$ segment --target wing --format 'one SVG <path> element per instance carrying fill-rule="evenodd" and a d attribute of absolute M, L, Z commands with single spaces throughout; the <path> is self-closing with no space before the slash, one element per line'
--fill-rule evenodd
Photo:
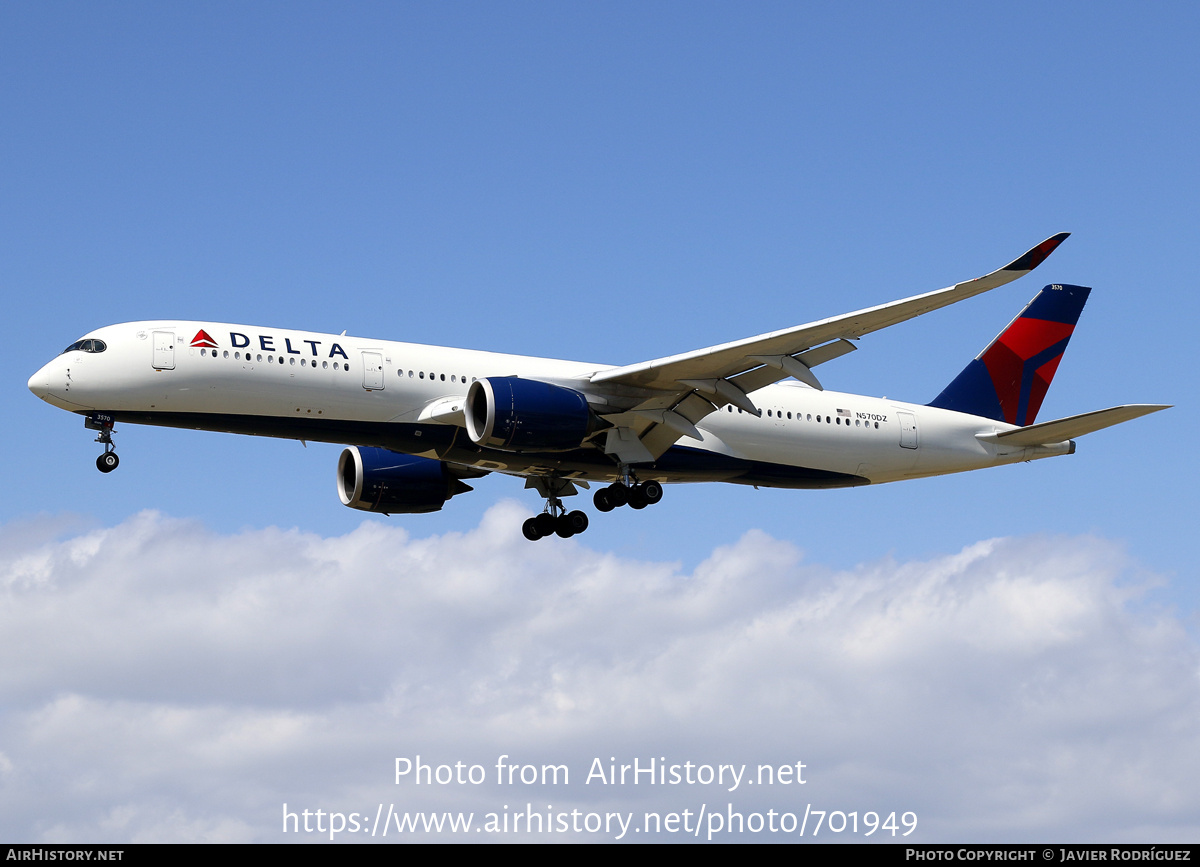
<path fill-rule="evenodd" d="M 629 463 L 656 459 L 681 436 L 700 437 L 694 423 L 716 409 L 730 403 L 752 413 L 758 412 L 747 394 L 791 375 L 817 389 L 822 387 L 810 368 L 856 349 L 850 340 L 985 292 L 1028 274 L 1050 255 L 1070 233 L 1060 233 L 1050 237 L 1005 266 L 984 276 L 931 292 L 815 322 L 691 352 L 597 372 L 588 381 L 599 390 L 616 387 L 642 394 L 645 399 L 629 410 L 604 416 L 616 426 L 608 432 L 604 450 Z"/>

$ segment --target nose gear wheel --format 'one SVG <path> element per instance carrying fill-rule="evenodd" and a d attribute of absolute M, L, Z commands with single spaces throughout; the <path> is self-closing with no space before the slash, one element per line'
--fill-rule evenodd
<path fill-rule="evenodd" d="M 100 472 L 109 473 L 116 469 L 119 464 L 119 458 L 115 451 L 115 445 L 112 438 L 115 421 L 111 416 L 101 414 L 85 417 L 85 428 L 98 431 L 98 435 L 94 441 L 100 443 L 104 446 L 104 452 L 96 459 L 96 465 Z"/>

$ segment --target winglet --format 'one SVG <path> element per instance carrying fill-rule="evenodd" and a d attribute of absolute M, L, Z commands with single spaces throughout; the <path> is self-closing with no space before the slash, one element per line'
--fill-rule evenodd
<path fill-rule="evenodd" d="M 1034 247 L 1005 267 L 1000 270 L 1011 271 L 1028 272 L 1034 270 L 1071 234 L 1067 232 L 1061 232 L 1047 239 Z"/>

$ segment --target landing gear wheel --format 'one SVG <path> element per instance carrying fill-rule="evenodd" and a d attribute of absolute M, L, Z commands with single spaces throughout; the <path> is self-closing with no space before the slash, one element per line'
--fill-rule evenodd
<path fill-rule="evenodd" d="M 572 531 L 572 535 L 582 533 L 587 530 L 589 523 L 588 515 L 580 510 L 576 510 L 567 514 L 565 517 Z"/>
<path fill-rule="evenodd" d="M 606 513 L 613 510 L 616 504 L 613 503 L 608 488 L 598 488 L 593 497 L 593 502 L 598 511 Z"/>
<path fill-rule="evenodd" d="M 660 483 L 653 481 L 647 481 L 640 486 L 644 498 L 649 505 L 657 504 L 662 498 L 663 494 L 663 489 Z"/>
<path fill-rule="evenodd" d="M 557 528 L 556 517 L 548 513 L 543 513 L 532 519 L 539 534 L 539 538 L 548 536 L 556 532 Z"/>
<path fill-rule="evenodd" d="M 115 452 L 106 452 L 97 457 L 96 465 L 100 472 L 104 473 L 108 473 L 116 469 L 119 464 L 119 458 Z"/>
<path fill-rule="evenodd" d="M 628 505 L 633 509 L 638 510 L 643 509 L 649 504 L 643 486 L 639 485 L 629 490 Z"/>
<path fill-rule="evenodd" d="M 570 480 L 553 474 L 533 477 L 528 487 L 535 487 L 546 501 L 542 513 L 526 520 L 522 526 L 523 536 L 532 541 L 554 535 L 566 539 L 585 531 L 589 524 L 588 516 L 581 510 L 567 511 L 562 502 L 563 497 L 578 494 L 577 486 Z M 614 507 L 601 489 L 594 494 L 596 501 L 604 512 Z"/>
<path fill-rule="evenodd" d="M 629 501 L 630 489 L 620 483 L 616 483 L 607 487 L 606 489 L 609 502 L 615 507 L 626 505 Z"/>

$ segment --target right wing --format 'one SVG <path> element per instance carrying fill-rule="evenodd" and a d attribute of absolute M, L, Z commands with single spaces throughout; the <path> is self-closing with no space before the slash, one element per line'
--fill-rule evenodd
<path fill-rule="evenodd" d="M 598 371 L 588 379 L 593 387 L 627 389 L 644 396 L 633 408 L 603 416 L 615 426 L 607 434 L 605 451 L 629 463 L 655 460 L 681 436 L 697 436 L 695 423 L 722 406 L 733 404 L 751 413 L 758 412 L 748 394 L 791 375 L 817 389 L 822 388 L 810 368 L 856 349 L 850 340 L 999 287 L 1029 273 L 1050 255 L 1070 233 L 1059 233 L 1040 243 L 1009 264 L 986 275 L 939 290 L 783 330 L 650 361 Z"/>
<path fill-rule="evenodd" d="M 1070 233 L 1060 233 L 1044 241 L 1004 267 L 981 277 L 931 292 L 795 327 L 681 354 L 597 372 L 589 380 L 594 384 L 612 383 L 677 391 L 682 380 L 715 378 L 726 379 L 764 365 L 758 357 L 792 356 L 831 341 L 858 337 L 974 296 L 1008 283 L 1030 272 L 1050 255 Z M 791 375 L 787 373 L 771 381 Z"/>

